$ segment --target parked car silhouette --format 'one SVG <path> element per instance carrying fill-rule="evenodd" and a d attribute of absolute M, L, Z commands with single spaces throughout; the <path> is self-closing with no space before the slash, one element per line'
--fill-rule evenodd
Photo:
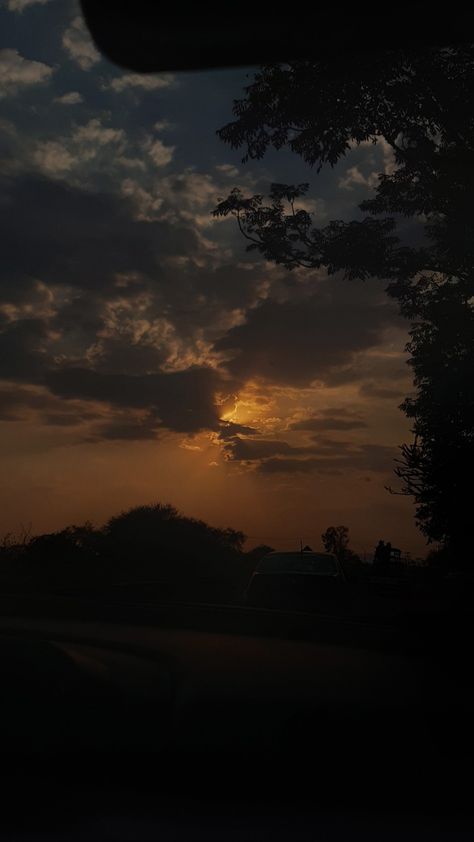
<path fill-rule="evenodd" d="M 299 552 L 271 552 L 260 561 L 247 586 L 244 596 L 247 605 L 272 608 L 301 608 L 333 611 L 336 607 L 341 607 L 346 593 L 347 582 L 343 569 L 336 556 L 328 553 L 318 553 L 311 551 Z"/>

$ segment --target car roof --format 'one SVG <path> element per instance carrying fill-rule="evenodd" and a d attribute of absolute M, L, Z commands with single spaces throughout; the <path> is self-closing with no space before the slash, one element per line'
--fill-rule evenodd
<path fill-rule="evenodd" d="M 325 573 L 329 575 L 339 572 L 339 565 L 335 556 L 329 553 L 319 553 L 311 551 L 307 551 L 281 552 L 275 551 L 268 554 L 262 558 L 257 566 L 257 572 L 282 572 L 289 571 L 315 573 Z"/>

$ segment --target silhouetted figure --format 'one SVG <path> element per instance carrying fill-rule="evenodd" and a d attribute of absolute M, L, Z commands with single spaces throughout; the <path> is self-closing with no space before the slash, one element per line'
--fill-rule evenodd
<path fill-rule="evenodd" d="M 382 564 L 384 560 L 385 548 L 385 544 L 383 540 L 379 540 L 375 550 L 373 562 L 374 562 L 374 565 L 378 565 Z"/>

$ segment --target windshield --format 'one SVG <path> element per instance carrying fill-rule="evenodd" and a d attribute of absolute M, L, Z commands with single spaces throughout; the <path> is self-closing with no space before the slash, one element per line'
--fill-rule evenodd
<path fill-rule="evenodd" d="M 280 44 L 291 11 L 294 55 L 261 64 L 206 70 L 206 39 L 219 38 L 214 55 L 226 56 L 226 15 L 199 40 L 182 10 L 183 42 L 202 52 L 202 69 L 148 72 L 107 59 L 93 40 L 77 0 L 6 0 L 0 6 L 0 552 L 0 745 L 8 747 L 3 768 L 23 800 L 17 816 L 31 812 L 24 782 L 29 775 L 43 805 L 77 814 L 59 787 L 71 784 L 83 810 L 94 775 L 104 819 L 97 837 L 116 836 L 103 802 L 109 782 L 124 810 L 132 787 L 152 803 L 175 792 L 165 809 L 180 814 L 185 789 L 191 802 L 220 793 L 237 804 L 228 826 L 220 828 L 217 807 L 210 839 L 277 838 L 295 822 L 280 821 L 276 834 L 238 821 L 244 796 L 284 802 L 290 789 L 323 810 L 334 798 L 374 815 L 386 797 L 400 810 L 409 797 L 422 815 L 421 789 L 440 811 L 450 786 L 466 810 L 472 801 L 470 778 L 461 778 L 474 752 L 473 696 L 469 673 L 473 594 L 471 495 L 474 460 L 474 46 L 397 38 L 411 23 L 398 13 L 398 29 L 372 12 L 374 39 L 341 41 L 340 11 L 315 10 L 315 45 L 302 49 L 312 31 L 303 10 L 274 7 L 257 32 L 275 24 Z M 135 17 L 127 37 L 153 61 L 163 37 L 181 69 L 179 30 L 161 26 L 168 13 L 161 3 L 83 3 L 101 9 L 113 36 L 124 16 Z M 234 8 L 232 50 L 244 49 L 256 10 Z M 197 838 L 192 819 L 183 834 L 170 833 L 171 820 L 157 832 L 142 825 L 126 838 Z M 54 763 L 55 784 L 46 780 L 47 757 Z"/>
<path fill-rule="evenodd" d="M 239 604 L 250 574 L 270 551 L 295 552 L 302 546 L 333 555 L 353 583 L 378 579 L 419 582 L 463 568 L 470 548 L 470 509 L 460 479 L 472 464 L 472 358 L 473 312 L 471 223 L 473 54 L 470 45 L 363 51 L 336 59 L 327 56 L 265 66 L 146 74 L 118 67 L 98 52 L 77 4 L 10 0 L 0 10 L 4 47 L 0 52 L 2 189 L 0 207 L 3 248 L 0 286 L 1 574 L 4 593 L 101 593 L 128 583 L 145 598 Z M 329 565 L 328 556 L 314 555 L 303 564 Z"/>

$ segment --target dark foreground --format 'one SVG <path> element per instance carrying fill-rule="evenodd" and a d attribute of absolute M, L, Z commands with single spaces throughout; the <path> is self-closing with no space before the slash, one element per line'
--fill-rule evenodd
<path fill-rule="evenodd" d="M 1 701 L 0 720 L 5 827 L 36 834 L 41 826 L 57 829 L 63 839 L 99 838 L 128 839 L 169 838 L 284 839 L 341 838 L 358 827 L 362 838 L 451 838 L 471 825 L 474 696 L 468 616 L 439 615 L 369 622 L 295 612 L 260 611 L 227 606 L 103 603 L 62 598 L 5 597 L 0 628 Z"/>

